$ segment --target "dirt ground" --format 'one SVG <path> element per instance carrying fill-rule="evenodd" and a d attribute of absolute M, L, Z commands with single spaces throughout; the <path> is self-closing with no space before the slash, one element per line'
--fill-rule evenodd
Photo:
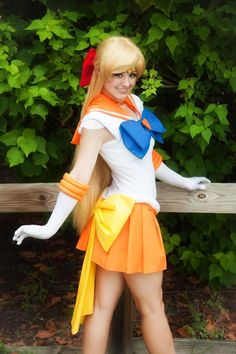
<path fill-rule="evenodd" d="M 80 345 L 81 335 L 72 336 L 70 332 L 70 321 L 75 298 L 83 255 L 75 249 L 76 239 L 73 230 L 67 227 L 55 237 L 47 241 L 26 240 L 22 246 L 16 246 L 11 240 L 15 229 L 20 225 L 26 223 L 42 223 L 44 216 L 37 214 L 6 215 L 0 217 L 1 232 L 0 263 L 0 341 L 8 345 L 21 346 L 41 346 L 45 345 L 76 346 Z M 210 290 L 206 285 L 202 284 L 194 277 L 187 277 L 176 273 L 170 268 L 165 272 L 163 285 L 166 310 L 172 332 L 175 338 L 195 337 L 202 338 L 236 340 L 236 287 L 225 289 L 216 293 Z M 133 327 L 134 336 L 141 335 L 139 314 L 134 310 Z"/>

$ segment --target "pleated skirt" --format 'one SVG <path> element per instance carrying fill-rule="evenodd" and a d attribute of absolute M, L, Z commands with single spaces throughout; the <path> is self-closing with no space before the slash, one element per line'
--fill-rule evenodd
<path fill-rule="evenodd" d="M 92 257 L 92 261 L 103 268 L 107 270 L 128 273 L 149 273 L 162 271 L 166 269 L 166 256 L 160 228 L 156 217 L 156 213 L 148 204 L 136 203 L 128 219 L 124 225 L 120 233 L 108 252 L 105 252 L 96 237 Z M 80 250 L 86 250 L 92 223 L 92 219 L 91 219 L 81 234 L 78 242 L 76 248 Z"/>

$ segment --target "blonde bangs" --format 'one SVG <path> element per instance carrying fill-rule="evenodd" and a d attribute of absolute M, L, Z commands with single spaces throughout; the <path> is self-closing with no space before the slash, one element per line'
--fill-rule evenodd
<path fill-rule="evenodd" d="M 133 67 L 138 77 L 142 75 L 145 69 L 145 61 L 142 53 L 139 49 L 129 38 L 116 36 L 118 37 L 113 37 L 106 39 L 98 49 L 97 55 L 97 59 L 101 73 L 104 78 L 109 77 L 111 73 L 115 73 L 124 72 Z M 102 55 L 99 54 L 102 53 Z"/>

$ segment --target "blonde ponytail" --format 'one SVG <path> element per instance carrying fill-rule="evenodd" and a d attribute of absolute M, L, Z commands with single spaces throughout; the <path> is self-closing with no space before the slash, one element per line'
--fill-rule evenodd
<path fill-rule="evenodd" d="M 111 170 L 103 159 L 99 154 L 98 158 L 91 177 L 89 183 L 89 189 L 83 198 L 77 205 L 73 212 L 73 224 L 79 234 L 83 230 L 86 224 L 92 215 L 93 210 L 97 201 L 106 187 L 108 187 L 111 183 Z M 76 150 L 79 148 L 77 146 Z M 76 151 L 75 156 L 76 157 Z"/>

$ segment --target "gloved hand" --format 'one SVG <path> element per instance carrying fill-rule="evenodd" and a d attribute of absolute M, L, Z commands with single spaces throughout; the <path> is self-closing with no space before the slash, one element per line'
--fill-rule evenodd
<path fill-rule="evenodd" d="M 41 239 L 48 239 L 54 235 L 59 229 L 67 218 L 74 208 L 78 201 L 78 200 L 71 197 L 67 195 L 62 192 L 59 192 L 57 200 L 55 206 L 51 215 L 46 225 L 24 225 L 17 229 L 14 234 L 13 240 L 17 242 L 17 245 L 20 245 L 25 238 L 30 237 Z"/>
<path fill-rule="evenodd" d="M 198 189 L 201 190 L 205 190 L 206 188 L 205 184 L 210 183 L 210 180 L 204 177 L 184 177 L 175 172 L 168 167 L 163 163 L 161 163 L 161 164 L 157 170 L 155 171 L 155 175 L 157 179 L 164 182 L 174 186 L 177 187 L 189 190 L 194 190 Z"/>

